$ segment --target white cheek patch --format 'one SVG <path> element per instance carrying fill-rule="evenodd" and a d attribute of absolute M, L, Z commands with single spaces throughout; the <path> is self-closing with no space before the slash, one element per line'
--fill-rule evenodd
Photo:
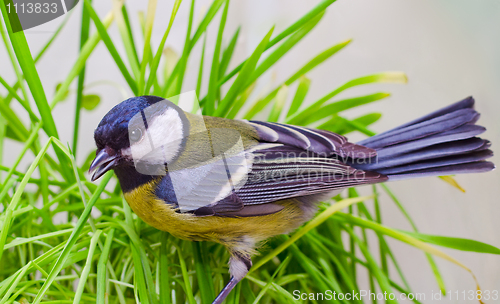
<path fill-rule="evenodd" d="M 139 125 L 143 132 L 142 139 L 135 143 L 132 143 L 129 148 L 122 150 L 122 154 L 133 160 L 136 165 L 138 162 L 159 165 L 167 164 L 173 160 L 178 154 L 182 144 L 183 136 L 183 123 L 177 111 L 172 108 L 167 108 L 163 114 L 153 116 L 148 114 L 155 110 L 154 104 L 133 117 L 134 123 L 130 127 L 129 133 Z M 148 174 L 153 172 L 140 172 Z"/>

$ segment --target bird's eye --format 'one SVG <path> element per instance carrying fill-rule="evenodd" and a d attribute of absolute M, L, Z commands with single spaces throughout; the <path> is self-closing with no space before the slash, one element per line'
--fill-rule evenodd
<path fill-rule="evenodd" d="M 139 141 L 142 137 L 142 133 L 141 129 L 138 128 L 133 130 L 129 133 L 129 139 L 131 143 L 133 143 Z"/>

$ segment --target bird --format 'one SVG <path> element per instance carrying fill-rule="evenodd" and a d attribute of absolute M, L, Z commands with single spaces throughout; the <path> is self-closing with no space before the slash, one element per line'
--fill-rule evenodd
<path fill-rule="evenodd" d="M 470 97 L 395 128 L 355 143 L 349 142 L 346 137 L 329 131 L 273 122 L 215 117 L 187 112 L 169 100 L 155 96 L 141 96 L 130 98 L 114 106 L 103 118 L 95 130 L 96 156 L 90 166 L 91 180 L 95 181 L 109 170 L 114 170 L 126 200 L 132 209 L 145 223 L 179 238 L 194 241 L 209 241 L 223 244 L 230 253 L 229 266 L 230 280 L 212 303 L 220 304 L 252 267 L 252 258 L 259 244 L 272 236 L 289 233 L 315 216 L 319 203 L 349 187 L 421 177 L 486 172 L 495 169 L 494 163 L 485 160 L 493 155 L 490 141 L 477 137 L 487 129 L 476 124 L 480 114 L 474 110 L 474 98 Z"/>

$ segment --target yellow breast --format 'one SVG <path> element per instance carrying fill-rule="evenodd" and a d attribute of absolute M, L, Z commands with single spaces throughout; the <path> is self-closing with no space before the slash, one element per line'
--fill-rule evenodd
<path fill-rule="evenodd" d="M 291 231 L 309 219 L 310 214 L 301 207 L 302 201 L 294 199 L 284 200 L 276 203 L 284 207 L 281 211 L 272 214 L 260 216 L 240 217 L 207 216 L 203 217 L 197 216 L 190 213 L 179 213 L 170 205 L 155 196 L 154 192 L 157 182 L 150 182 L 124 194 L 125 198 L 134 212 L 146 223 L 162 231 L 166 231 L 179 238 L 199 241 L 203 240 L 217 242 L 229 247 L 236 246 L 238 242 L 246 238 L 251 238 L 253 242 L 259 242 L 273 236 Z"/>

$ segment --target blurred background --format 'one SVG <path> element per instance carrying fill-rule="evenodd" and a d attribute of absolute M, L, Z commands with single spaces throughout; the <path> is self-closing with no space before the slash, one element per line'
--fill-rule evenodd
<path fill-rule="evenodd" d="M 347 39 L 354 39 L 350 45 L 325 63 L 307 74 L 312 81 L 306 102 L 313 102 L 336 87 L 353 78 L 383 71 L 404 71 L 410 80 L 406 85 L 374 85 L 355 88 L 341 94 L 337 99 L 380 91 L 392 92 L 392 97 L 347 112 L 351 118 L 373 111 L 384 113 L 382 119 L 371 128 L 375 131 L 381 132 L 471 95 L 476 98 L 476 108 L 482 115 L 480 123 L 489 130 L 482 137 L 490 139 L 497 154 L 492 160 L 500 165 L 500 55 L 500 2 L 493 0 L 472 1 L 462 0 L 421 0 L 417 1 L 379 0 L 339 0 L 330 7 L 318 26 L 268 73 L 258 85 L 253 98 L 259 93 L 278 84 L 320 51 Z M 423 233 L 476 239 L 500 248 L 500 170 L 491 173 L 457 176 L 456 180 L 468 191 L 464 194 L 437 178 L 396 182 L 390 185 Z M 240 0 L 231 2 L 226 27 L 228 38 L 241 25 L 240 39 L 230 68 L 238 65 L 259 42 L 272 25 L 276 25 L 275 33 L 280 32 L 320 1 L 314 0 Z M 102 102 L 94 112 L 82 112 L 80 131 L 79 162 L 94 150 L 93 131 L 105 113 L 112 107 L 130 95 L 126 83 L 102 42 L 97 47 L 87 64 L 85 92 L 101 95 Z M 82 3 L 73 10 L 67 25 L 46 56 L 37 65 L 46 92 L 55 92 L 55 87 L 68 73 L 78 54 Z M 399 261 L 415 292 L 436 293 L 438 288 L 424 254 L 418 250 L 398 242 L 390 242 Z M 500 290 L 500 260 L 499 256 L 444 250 L 473 270 L 484 290 Z M 474 281 L 466 271 L 446 261 L 436 258 L 448 290 L 461 292 L 475 289 Z M 71 142 L 73 126 L 74 95 L 70 95 L 66 102 L 59 104 L 53 112 L 62 142 Z M 189 9 L 189 1 L 183 1 L 166 45 L 179 55 L 183 46 Z M 37 52 L 65 18 L 60 18 L 25 32 L 33 53 Z M 388 226 L 406 230 L 412 229 L 389 198 L 382 197 L 383 221 Z M 173 1 L 159 1 L 154 29 L 166 29 Z M 199 56 L 193 55 L 183 92 L 195 89 Z M 147 1 L 127 1 L 129 11 L 137 26 L 137 12 L 146 10 Z M 11 74 L 10 82 L 15 79 L 6 51 L 2 48 L 0 66 L 4 75 Z M 212 58 L 217 28 L 212 26 L 208 35 L 205 58 Z M 94 1 L 94 7 L 102 17 L 111 9 L 111 1 Z M 195 21 L 205 11 L 210 1 L 196 0 Z M 18 155 L 22 146 L 12 141 L 12 154 L 4 155 L 6 165 Z M 153 30 L 152 45 L 156 48 L 164 32 Z M 115 25 L 109 29 L 112 38 L 120 36 Z M 362 134 L 351 134 L 350 140 L 364 139 Z M 141 36 L 139 28 L 134 28 L 136 38 Z M 201 46 L 200 42 L 193 52 L 198 55 Z M 117 44 L 118 51 L 124 53 L 122 46 Z M 208 80 L 209 68 L 205 68 L 206 76 Z M 202 96 L 206 91 L 206 85 L 202 90 Z"/>

